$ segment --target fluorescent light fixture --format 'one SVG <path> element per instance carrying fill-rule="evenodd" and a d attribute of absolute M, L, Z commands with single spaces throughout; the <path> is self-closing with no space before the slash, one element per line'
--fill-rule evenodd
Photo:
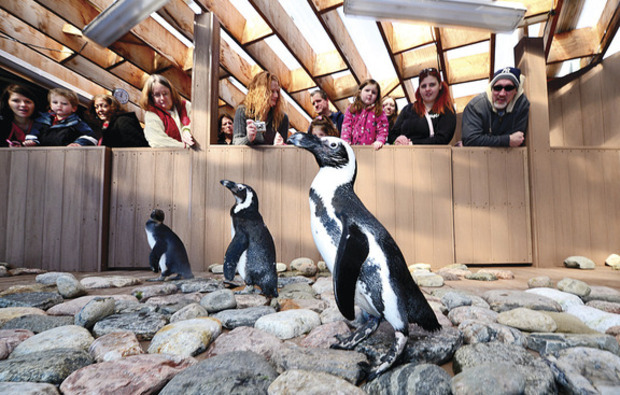
<path fill-rule="evenodd" d="M 428 23 L 432 25 L 447 26 L 463 26 L 488 29 L 494 31 L 511 31 L 517 28 L 521 22 L 526 11 L 523 5 L 487 0 L 349 0 L 344 0 L 344 10 L 345 14 L 365 16 L 377 19 L 404 20 Z"/>
<path fill-rule="evenodd" d="M 131 30 L 135 26 L 145 19 L 151 14 L 166 4 L 170 0 L 117 0 L 105 9 L 83 29 L 83 34 L 103 47 L 107 47 Z"/>

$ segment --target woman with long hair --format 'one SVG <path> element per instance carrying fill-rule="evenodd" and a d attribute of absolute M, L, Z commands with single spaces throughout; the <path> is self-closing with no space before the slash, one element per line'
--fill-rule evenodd
<path fill-rule="evenodd" d="M 238 106 L 235 114 L 234 125 L 233 144 L 240 145 L 284 145 L 287 138 L 289 123 L 288 118 L 283 109 L 284 105 L 280 90 L 280 83 L 277 76 L 267 71 L 262 71 L 254 77 L 248 87 L 248 92 L 242 104 Z"/>
<path fill-rule="evenodd" d="M 456 123 L 456 116 L 453 102 L 447 84 L 441 81 L 440 72 L 435 68 L 426 68 L 419 75 L 419 86 L 415 93 L 416 101 L 405 106 L 399 115 L 389 135 L 389 142 L 396 145 L 427 144 L 449 144 L 454 134 Z"/>
<path fill-rule="evenodd" d="M 22 146 L 26 136 L 30 133 L 34 120 L 38 114 L 36 107 L 36 96 L 27 88 L 17 84 L 13 84 L 6 87 L 0 99 L 0 147 L 18 147 Z"/>
<path fill-rule="evenodd" d="M 145 111 L 145 120 L 144 134 L 151 147 L 172 147 L 189 148 L 195 144 L 191 131 L 191 104 L 182 98 L 172 84 L 162 75 L 153 74 L 147 80 L 144 85 L 139 103 L 141 108 Z"/>
<path fill-rule="evenodd" d="M 116 98 L 107 94 L 99 94 L 94 96 L 89 104 L 88 111 L 87 122 L 95 132 L 99 139 L 99 145 L 111 147 L 147 147 L 149 146 L 145 138 L 143 130 L 135 113 L 122 111 L 120 104 Z"/>
<path fill-rule="evenodd" d="M 392 129 L 398 116 L 398 107 L 395 98 L 391 96 L 385 96 L 382 100 L 382 107 L 385 114 L 388 120 L 389 125 L 388 130 Z"/>
<path fill-rule="evenodd" d="M 217 144 L 228 144 L 228 145 L 232 144 L 233 132 L 233 118 L 227 114 L 222 114 L 218 120 L 218 135 Z"/>

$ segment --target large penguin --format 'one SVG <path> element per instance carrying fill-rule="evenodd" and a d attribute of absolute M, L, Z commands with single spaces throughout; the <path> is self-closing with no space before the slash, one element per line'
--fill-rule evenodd
<path fill-rule="evenodd" d="M 390 368 L 404 350 L 409 336 L 408 324 L 413 322 L 430 331 L 440 330 L 441 326 L 421 291 L 412 279 L 401 251 L 389 233 L 382 225 L 366 208 L 355 193 L 353 188 L 357 170 L 355 155 L 349 144 L 336 137 L 319 138 L 307 133 L 297 133 L 287 140 L 296 146 L 310 151 L 314 156 L 320 168 L 311 185 L 310 192 L 311 227 L 315 243 L 333 276 L 335 299 L 342 315 L 352 321 L 355 317 L 354 307 L 356 303 L 369 317 L 368 321 L 350 336 L 336 344 L 335 348 L 352 349 L 376 330 L 382 319 L 387 320 L 395 330 L 395 339 L 389 351 L 370 372 L 369 380 Z"/>
<path fill-rule="evenodd" d="M 230 210 L 232 239 L 225 254 L 224 269 L 224 276 L 229 281 L 233 281 L 237 268 L 247 287 L 243 292 L 253 292 L 255 284 L 259 286 L 266 297 L 278 297 L 277 284 L 276 258 L 274 241 L 259 212 L 259 206 L 257 194 L 250 186 L 221 179 L 220 183 L 229 189 L 234 195 L 236 202 Z"/>
<path fill-rule="evenodd" d="M 164 212 L 160 209 L 156 209 L 151 212 L 150 219 L 146 222 L 145 229 L 148 242 L 152 250 L 149 257 L 150 268 L 156 273 L 161 270 L 161 275 L 157 278 L 147 281 L 160 281 L 164 280 L 169 276 L 176 273 L 178 275 L 168 280 L 189 279 L 194 277 L 184 245 L 180 238 L 167 226 L 163 223 L 165 216 Z"/>

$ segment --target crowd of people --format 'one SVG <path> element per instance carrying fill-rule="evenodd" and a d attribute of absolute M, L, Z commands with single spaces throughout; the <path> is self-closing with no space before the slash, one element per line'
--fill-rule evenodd
<path fill-rule="evenodd" d="M 64 87 L 48 90 L 46 111 L 37 108 L 37 97 L 28 87 L 17 84 L 7 85 L 0 99 L 0 147 L 65 146 L 152 147 L 168 147 L 191 148 L 196 144 L 192 131 L 190 102 L 184 99 L 170 81 L 161 75 L 153 74 L 146 80 L 138 103 L 144 112 L 143 125 L 134 112 L 126 111 L 113 95 L 99 94 L 93 97 L 83 115 L 79 116 L 78 95 Z M 382 97 L 379 83 L 373 79 L 363 80 L 346 112 L 333 111 L 326 93 L 320 89 L 310 92 L 311 102 L 316 113 L 306 131 L 320 137 L 336 136 L 354 145 L 372 145 L 376 151 L 386 145 L 450 144 L 454 137 L 457 121 L 456 109 L 448 86 L 436 68 L 426 68 L 419 73 L 415 101 L 406 105 L 399 111 L 396 99 L 391 96 Z M 496 71 L 484 92 L 473 98 L 463 110 L 461 140 L 455 145 L 519 147 L 525 144 L 530 103 L 523 91 L 523 76 L 518 68 L 508 67 Z M 218 119 L 217 144 L 254 145 L 284 145 L 288 136 L 289 121 L 281 93 L 280 81 L 275 74 L 265 71 L 255 75 L 248 87 L 248 91 L 242 103 L 237 107 L 233 117 L 224 113 Z"/>

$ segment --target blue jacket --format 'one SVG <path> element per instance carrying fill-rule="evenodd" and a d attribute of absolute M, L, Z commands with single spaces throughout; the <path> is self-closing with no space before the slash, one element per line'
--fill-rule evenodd
<path fill-rule="evenodd" d="M 97 138 L 93 130 L 75 113 L 62 120 L 56 124 L 53 124 L 55 114 L 49 112 L 42 113 L 35 120 L 30 133 L 26 136 L 26 140 L 33 140 L 43 146 L 65 146 L 72 143 L 76 143 L 82 146 L 97 145 Z"/>

